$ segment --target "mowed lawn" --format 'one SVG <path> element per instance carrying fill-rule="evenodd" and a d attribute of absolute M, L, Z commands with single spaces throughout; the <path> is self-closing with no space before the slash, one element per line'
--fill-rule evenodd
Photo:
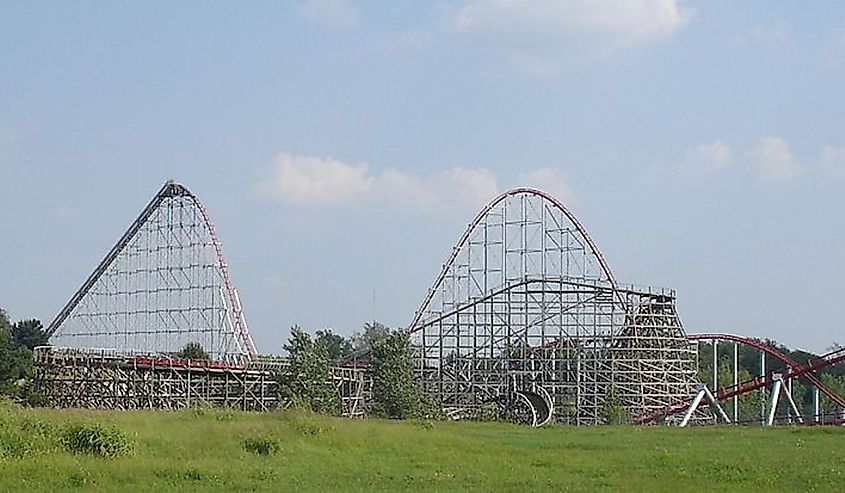
<path fill-rule="evenodd" d="M 288 491 L 395 491 L 399 490 L 574 491 L 618 490 L 625 491 L 845 491 L 845 429 L 838 427 L 704 427 L 684 429 L 660 427 L 551 427 L 536 429 L 499 423 L 348 420 L 288 412 L 262 414 L 209 410 L 118 412 L 30 409 L 0 403 L 0 491 Z M 80 422 L 115 426 L 126 434 L 135 452 L 115 458 L 65 451 L 58 437 L 72 423 Z M 272 443 L 275 450 L 265 456 L 245 450 L 247 438 Z"/>

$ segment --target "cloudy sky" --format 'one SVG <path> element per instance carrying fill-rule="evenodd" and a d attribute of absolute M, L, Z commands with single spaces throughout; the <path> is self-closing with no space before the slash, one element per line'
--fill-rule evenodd
<path fill-rule="evenodd" d="M 845 339 L 841 308 L 845 269 L 845 2 L 818 2 L 626 0 L 486 0 L 406 2 L 311 0 L 302 2 L 220 3 L 0 2 L 0 304 L 17 317 L 52 318 L 165 180 L 178 179 L 201 197 L 215 221 L 257 345 L 263 352 L 278 352 L 291 324 L 350 333 L 374 317 L 393 326 L 406 325 L 453 245 L 477 210 L 498 192 L 519 184 L 544 188 L 561 198 L 582 220 L 622 282 L 677 288 L 681 315 L 689 332 L 717 330 L 777 339 L 789 345 L 818 350 Z"/>

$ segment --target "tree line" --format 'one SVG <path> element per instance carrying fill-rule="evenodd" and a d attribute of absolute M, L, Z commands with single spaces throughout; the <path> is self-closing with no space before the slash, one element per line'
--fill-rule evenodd
<path fill-rule="evenodd" d="M 12 322 L 4 309 L 0 308 L 0 395 L 4 395 L 24 401 L 32 402 L 34 398 L 30 385 L 32 373 L 32 350 L 37 346 L 47 344 L 47 337 L 41 322 L 36 319 L 26 319 Z"/>

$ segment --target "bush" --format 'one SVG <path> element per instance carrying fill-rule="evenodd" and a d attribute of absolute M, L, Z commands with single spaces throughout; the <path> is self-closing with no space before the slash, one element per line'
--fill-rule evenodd
<path fill-rule="evenodd" d="M 630 424 L 631 418 L 630 414 L 615 391 L 612 389 L 607 392 L 602 409 L 602 414 L 605 424 L 610 425 Z"/>
<path fill-rule="evenodd" d="M 24 457 L 30 453 L 32 448 L 29 442 L 22 435 L 10 430 L 0 430 L 0 456 L 5 457 L 20 459 Z"/>
<path fill-rule="evenodd" d="M 212 359 L 210 356 L 200 343 L 196 342 L 189 342 L 184 348 L 175 354 L 175 357 L 182 359 L 197 360 L 203 360 L 207 361 Z"/>
<path fill-rule="evenodd" d="M 133 447 L 127 436 L 120 430 L 114 426 L 106 427 L 98 424 L 76 423 L 70 425 L 60 433 L 59 442 L 67 451 L 77 454 L 91 454 L 111 458 L 133 453 Z"/>
<path fill-rule="evenodd" d="M 270 455 L 274 455 L 282 449 L 278 441 L 272 437 L 267 436 L 265 437 L 248 437 L 243 440 L 243 448 L 247 451 L 258 455 L 262 455 L 266 456 Z"/>
<path fill-rule="evenodd" d="M 296 414 L 290 417 L 290 423 L 293 429 L 303 435 L 311 436 L 315 436 L 324 432 L 327 431 L 318 421 L 309 416 L 300 414 Z"/>

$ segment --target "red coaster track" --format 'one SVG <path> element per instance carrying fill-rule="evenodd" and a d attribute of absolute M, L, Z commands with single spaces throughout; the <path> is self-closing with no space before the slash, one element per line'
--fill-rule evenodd
<path fill-rule="evenodd" d="M 836 364 L 845 361 L 845 348 L 841 348 L 801 364 L 768 346 L 752 339 L 728 334 L 698 334 L 687 336 L 691 340 L 722 340 L 735 342 L 748 345 L 773 356 L 787 365 L 787 371 L 780 376 L 785 381 L 800 377 L 806 377 L 824 395 L 840 406 L 845 405 L 843 399 L 825 387 L 815 377 L 813 373 L 819 370 Z M 772 384 L 773 380 L 771 373 L 764 375 L 759 375 L 749 380 L 724 387 L 713 393 L 717 400 L 722 401 L 737 396 L 744 395 Z M 687 410 L 691 406 L 691 401 L 684 401 L 669 407 L 662 412 L 643 416 L 635 421 L 639 424 L 651 424 L 661 418 L 678 414 Z"/>

